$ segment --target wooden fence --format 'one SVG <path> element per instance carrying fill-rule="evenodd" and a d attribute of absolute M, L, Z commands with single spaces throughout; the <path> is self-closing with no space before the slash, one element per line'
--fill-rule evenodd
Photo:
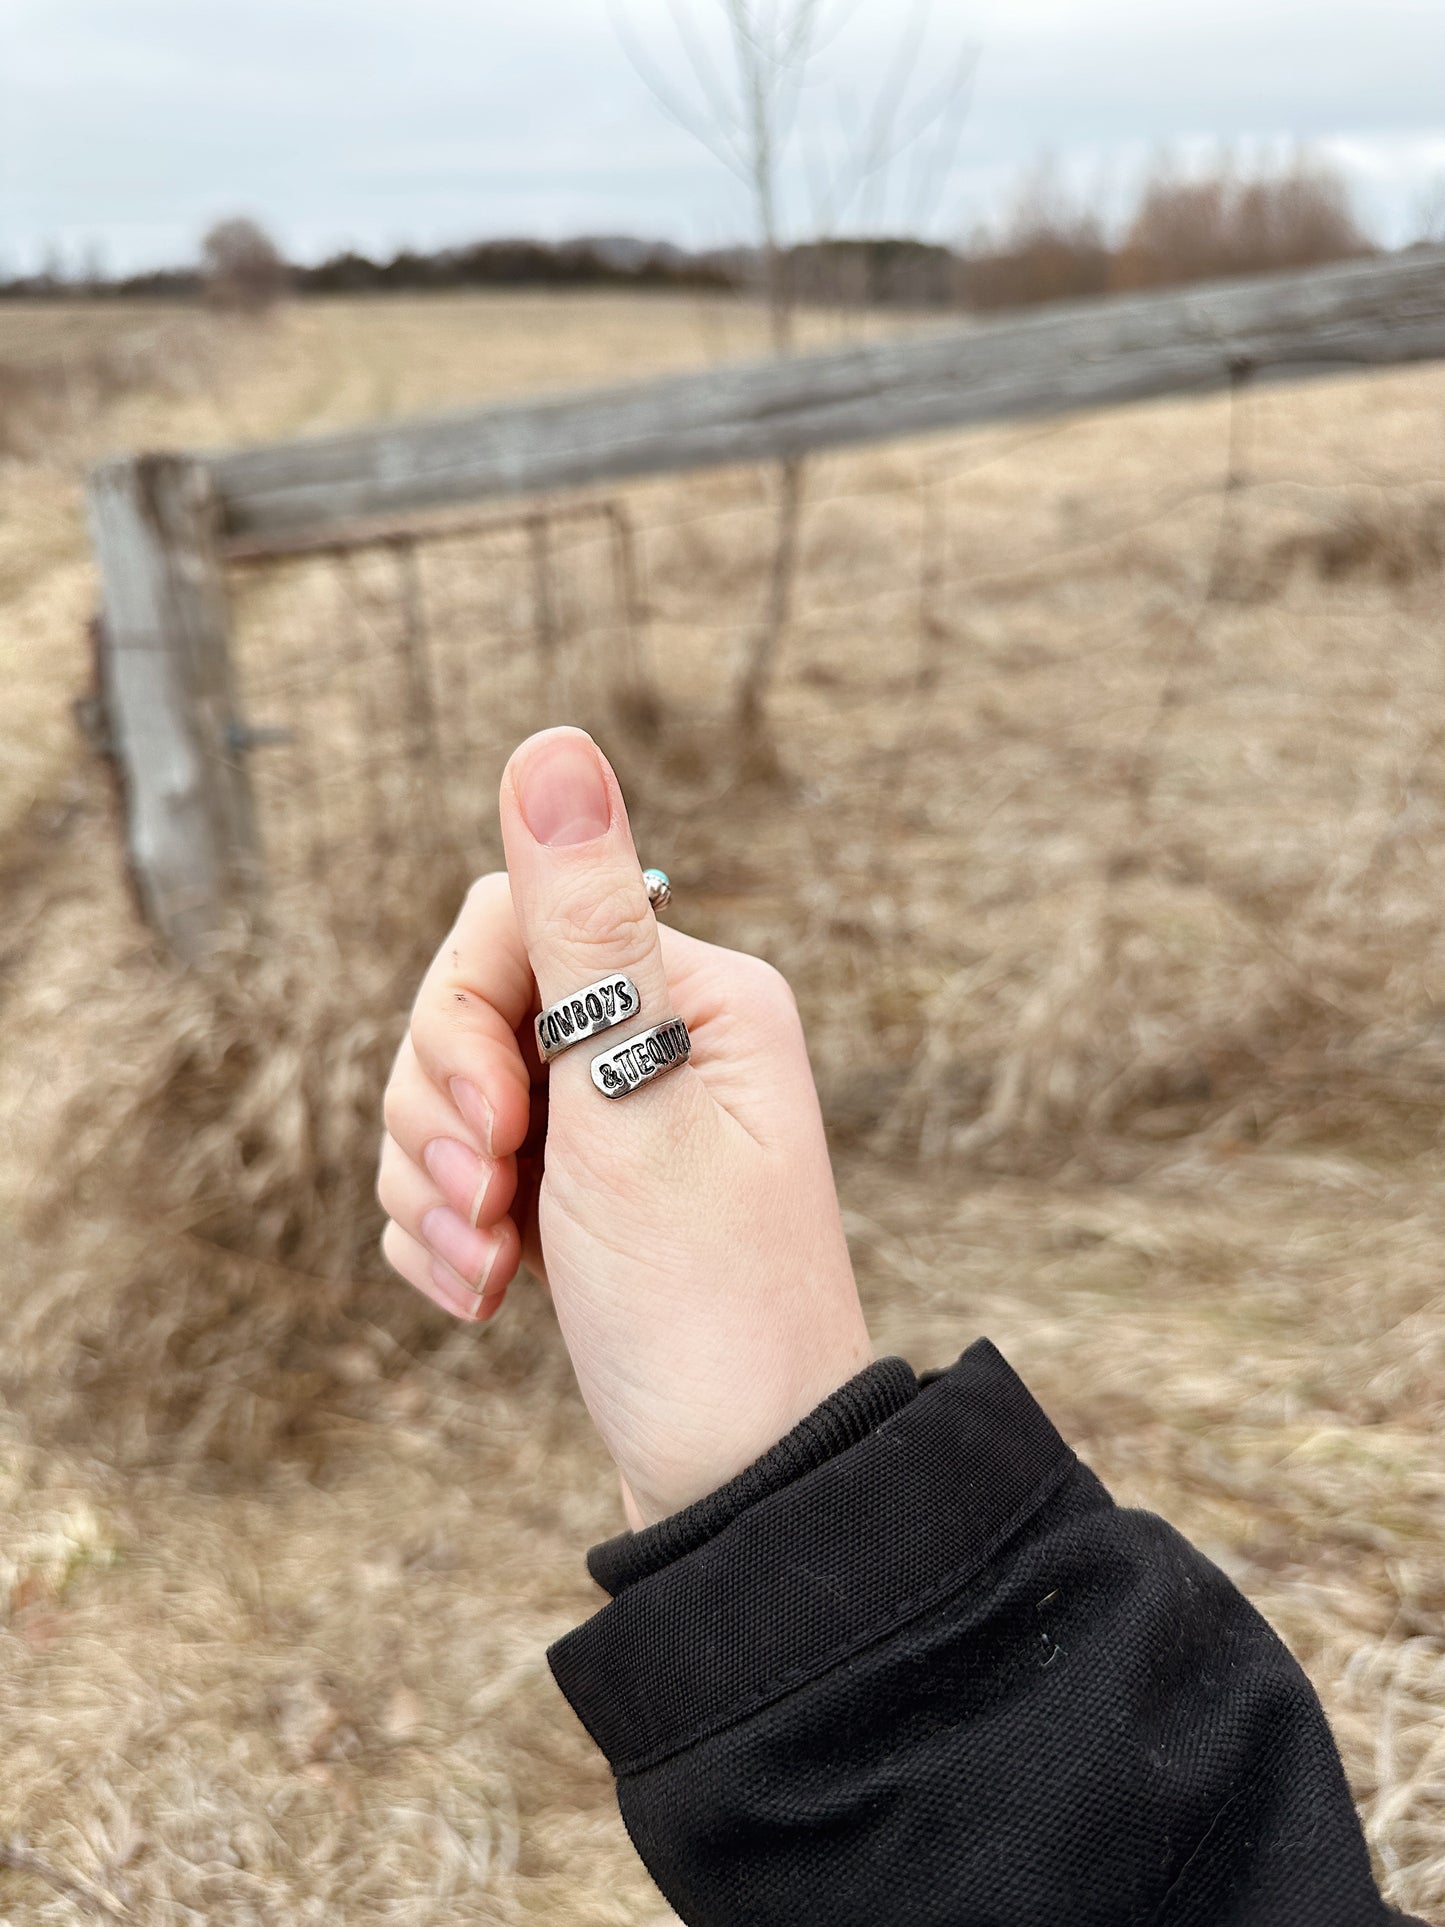
<path fill-rule="evenodd" d="M 1445 251 L 1432 250 L 1320 271 L 1008 315 L 964 330 L 700 373 L 214 455 L 148 454 L 107 462 L 90 481 L 90 519 L 102 583 L 101 697 L 104 725 L 122 778 L 128 854 L 148 920 L 181 957 L 200 955 L 228 904 L 258 886 L 260 863 L 245 755 L 252 740 L 235 701 L 223 573 L 228 557 L 297 553 L 373 525 L 379 532 L 433 511 L 634 477 L 800 456 L 819 450 L 1214 389 L 1247 375 L 1266 380 L 1445 357 Z"/>

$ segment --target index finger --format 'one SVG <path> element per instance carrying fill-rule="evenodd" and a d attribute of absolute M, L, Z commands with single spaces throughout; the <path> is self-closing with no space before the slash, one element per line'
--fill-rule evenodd
<path fill-rule="evenodd" d="M 478 880 L 470 889 L 454 925 L 429 967 L 412 1010 L 410 1033 L 417 1060 L 432 1083 L 452 1101 L 484 1139 L 484 1147 L 493 1156 L 510 1156 L 525 1139 L 530 1116 L 532 1080 L 517 1036 L 535 1003 L 535 983 L 519 933 L 506 873 L 493 873 Z M 480 1097 L 485 1117 L 473 1118 L 469 1091 Z"/>

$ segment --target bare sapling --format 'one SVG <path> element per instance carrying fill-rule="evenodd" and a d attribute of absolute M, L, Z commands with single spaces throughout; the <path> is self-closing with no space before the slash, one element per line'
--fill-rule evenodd
<path fill-rule="evenodd" d="M 632 63 L 664 112 L 693 136 L 737 178 L 748 194 L 772 350 L 781 358 L 795 347 L 798 288 L 784 205 L 791 151 L 801 140 L 800 113 L 806 95 L 817 92 L 820 59 L 852 19 L 851 0 L 715 0 L 730 67 L 722 64 L 687 0 L 672 0 L 671 14 L 686 74 L 680 84 L 659 69 L 620 11 L 617 27 Z M 924 196 L 941 181 L 952 158 L 972 60 L 968 54 L 946 64 L 946 83 L 922 92 L 915 86 L 927 36 L 932 0 L 914 0 L 870 107 L 863 112 L 843 92 L 837 96 L 831 129 L 817 129 L 808 153 L 814 239 L 828 239 L 852 215 L 874 226 L 882 211 L 890 167 L 905 152 L 915 156 L 907 197 L 915 222 Z M 805 463 L 800 455 L 779 463 L 771 551 L 762 611 L 743 652 L 734 701 L 734 723 L 746 773 L 764 778 L 780 773 L 767 728 L 767 706 L 795 602 L 805 494 Z"/>

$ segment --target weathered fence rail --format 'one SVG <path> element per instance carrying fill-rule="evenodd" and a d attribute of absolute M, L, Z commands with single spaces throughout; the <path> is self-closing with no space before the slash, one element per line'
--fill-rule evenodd
<path fill-rule="evenodd" d="M 752 462 L 926 432 L 1206 390 L 1244 370 L 1264 375 L 1430 358 L 1445 353 L 1445 256 L 1431 252 L 1392 261 L 1010 315 L 962 332 L 861 346 L 787 360 L 725 367 L 651 382 L 240 451 L 210 462 L 227 533 L 253 540 L 334 526 L 355 517 L 398 515 L 484 499 L 713 466 Z"/>
<path fill-rule="evenodd" d="M 195 956 L 228 900 L 256 873 L 244 765 L 244 730 L 230 710 L 221 568 L 228 551 L 250 555 L 321 542 L 365 519 L 390 522 L 463 505 L 671 472 L 760 461 L 935 431 L 1207 391 L 1248 374 L 1260 380 L 1445 357 L 1445 250 L 1425 250 L 1380 262 L 1014 314 L 960 331 L 759 363 L 208 456 L 133 457 L 101 467 L 91 483 L 91 522 L 102 578 L 106 670 L 103 693 L 125 788 L 129 850 L 148 915 L 175 950 Z"/>

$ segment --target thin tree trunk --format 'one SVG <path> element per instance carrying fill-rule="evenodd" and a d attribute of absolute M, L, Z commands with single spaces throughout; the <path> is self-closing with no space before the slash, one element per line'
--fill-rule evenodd
<path fill-rule="evenodd" d="M 738 690 L 737 722 L 750 756 L 757 762 L 759 747 L 767 734 L 766 701 L 776 671 L 782 640 L 790 618 L 796 572 L 805 469 L 802 458 L 780 464 L 776 538 L 764 615 L 750 648 Z M 766 753 L 763 758 L 771 765 L 776 760 Z"/>
<path fill-rule="evenodd" d="M 747 655 L 738 688 L 735 716 L 745 766 L 752 775 L 775 777 L 781 772 L 766 720 L 766 706 L 792 609 L 805 474 L 805 459 L 796 456 L 779 464 L 776 534 L 764 613 Z M 773 230 L 771 200 L 764 196 L 765 260 L 770 329 L 775 353 L 782 358 L 793 351 L 793 311 L 784 255 Z"/>

